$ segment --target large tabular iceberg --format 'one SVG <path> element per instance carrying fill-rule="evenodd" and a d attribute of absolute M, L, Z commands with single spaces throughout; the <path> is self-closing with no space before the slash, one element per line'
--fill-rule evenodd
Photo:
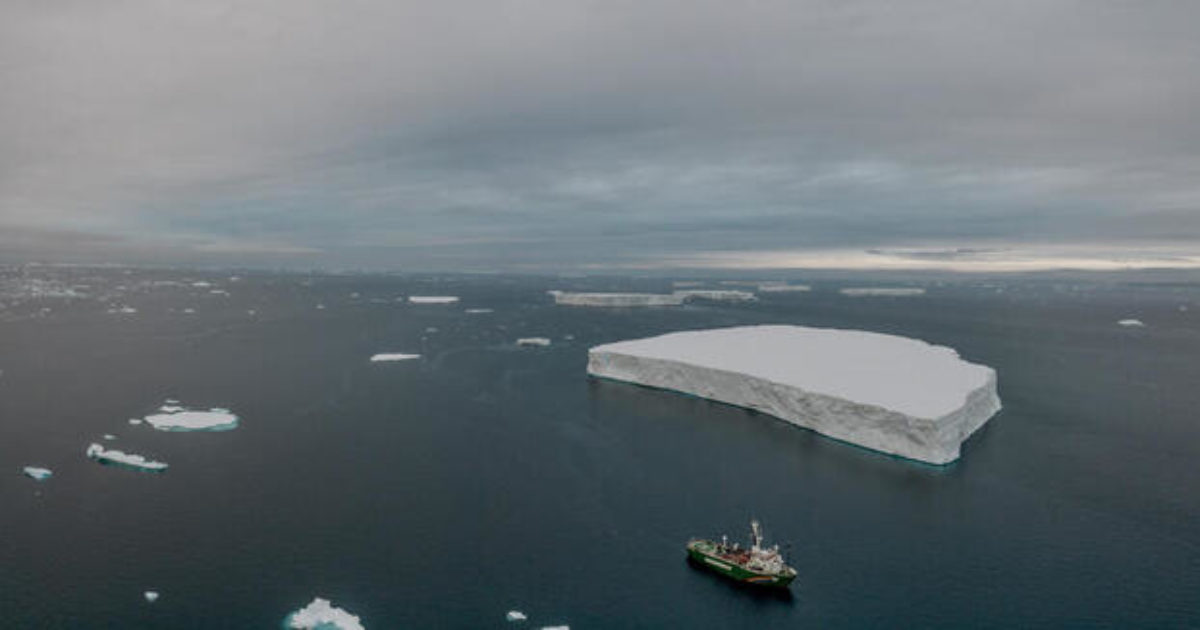
<path fill-rule="evenodd" d="M 686 296 L 677 294 L 625 293 L 584 293 L 556 291 L 547 292 L 554 297 L 556 305 L 600 307 L 634 307 L 677 306 L 682 305 Z"/>
<path fill-rule="evenodd" d="M 994 369 L 962 360 L 953 349 L 903 337 L 870 332 L 775 325 L 692 331 L 597 346 L 589 351 L 588 371 L 590 375 L 676 391 L 761 411 L 834 438 L 879 451 L 934 464 L 946 464 L 960 457 L 960 444 L 1000 409 Z"/>

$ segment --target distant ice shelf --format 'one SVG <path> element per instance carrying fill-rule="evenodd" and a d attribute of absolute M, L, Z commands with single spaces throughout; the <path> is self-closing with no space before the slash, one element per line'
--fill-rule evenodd
<path fill-rule="evenodd" d="M 880 296 L 887 297 L 904 297 L 924 295 L 926 292 L 924 288 L 884 287 L 852 287 L 839 289 L 841 294 L 852 297 Z"/>
<path fill-rule="evenodd" d="M 954 349 L 904 337 L 864 331 L 772 325 L 681 332 L 597 346 L 589 350 L 588 373 L 594 376 L 680 392 L 761 411 L 825 435 L 860 446 L 932 464 L 947 464 L 959 458 L 961 444 L 1000 409 L 994 369 L 962 360 Z"/>
<path fill-rule="evenodd" d="M 588 293 L 557 291 L 548 291 L 553 297 L 557 305 L 595 307 L 641 307 L 678 306 L 683 304 L 685 296 L 675 294 L 627 293 Z"/>
<path fill-rule="evenodd" d="M 164 472 L 168 467 L 167 463 L 147 459 L 140 455 L 130 454 L 117 450 L 107 450 L 101 444 L 93 443 L 88 446 L 85 452 L 88 457 L 100 463 L 125 467 L 145 472 Z"/>
<path fill-rule="evenodd" d="M 392 362 L 419 359 L 421 355 L 419 354 L 393 353 L 380 353 L 373 355 L 370 359 L 371 362 Z"/>
<path fill-rule="evenodd" d="M 175 401 L 169 400 L 159 408 L 158 413 L 146 416 L 143 420 L 158 430 L 179 432 L 192 431 L 227 431 L 237 428 L 239 421 L 238 416 L 223 408 L 212 408 L 208 410 L 201 410 L 189 409 L 180 405 Z"/>
<path fill-rule="evenodd" d="M 305 607 L 288 615 L 284 621 L 283 627 L 288 629 L 301 630 L 365 630 L 359 617 L 332 605 L 330 600 L 317 597 Z"/>

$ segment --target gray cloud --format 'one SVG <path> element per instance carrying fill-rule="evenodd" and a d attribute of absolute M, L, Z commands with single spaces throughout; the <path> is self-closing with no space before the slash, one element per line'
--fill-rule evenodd
<path fill-rule="evenodd" d="M 1200 236 L 1200 81 L 1200 42 L 1192 32 L 1200 6 L 1186 2 L 855 2 L 576 1 L 422 2 L 271 0 L 198 4 L 169 0 L 87 2 L 11 0 L 0 13 L 0 225 L 2 254 L 161 260 L 378 266 L 527 266 L 622 262 L 650 254 L 1041 241 L 1125 244 L 1172 241 L 1186 245 Z"/>

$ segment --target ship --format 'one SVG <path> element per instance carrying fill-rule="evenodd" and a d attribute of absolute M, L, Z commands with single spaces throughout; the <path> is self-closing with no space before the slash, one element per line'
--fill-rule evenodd
<path fill-rule="evenodd" d="M 769 548 L 763 547 L 760 523 L 756 520 L 751 520 L 751 544 L 749 548 L 743 548 L 737 543 L 730 544 L 724 535 L 719 542 L 705 539 L 693 539 L 688 542 L 686 548 L 691 560 L 701 566 L 734 580 L 745 583 L 767 586 L 786 587 L 794 580 L 797 574 L 796 570 L 786 564 L 777 544 Z"/>

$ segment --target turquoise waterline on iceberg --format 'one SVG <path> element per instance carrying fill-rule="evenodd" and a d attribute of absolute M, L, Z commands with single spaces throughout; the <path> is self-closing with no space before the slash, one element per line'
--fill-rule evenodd
<path fill-rule="evenodd" d="M 93 443 L 88 446 L 85 452 L 88 457 L 102 464 L 123 467 L 143 472 L 164 472 L 168 467 L 168 463 L 150 460 L 140 455 L 130 454 L 117 450 L 106 450 L 99 444 Z"/>
<path fill-rule="evenodd" d="M 33 466 L 27 466 L 23 468 L 23 474 L 38 481 L 43 481 L 52 477 L 53 473 L 51 469 Z"/>
<path fill-rule="evenodd" d="M 159 413 L 146 416 L 143 420 L 158 430 L 163 431 L 181 432 L 194 431 L 227 431 L 237 428 L 240 418 L 225 408 L 212 408 L 208 410 L 201 410 L 189 409 L 180 405 L 176 401 L 168 400 L 158 409 Z"/>

